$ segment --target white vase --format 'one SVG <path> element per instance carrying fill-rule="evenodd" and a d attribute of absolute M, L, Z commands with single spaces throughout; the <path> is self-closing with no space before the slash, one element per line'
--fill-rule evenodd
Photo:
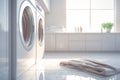
<path fill-rule="evenodd" d="M 111 29 L 106 29 L 106 32 L 109 33 L 111 32 Z"/>

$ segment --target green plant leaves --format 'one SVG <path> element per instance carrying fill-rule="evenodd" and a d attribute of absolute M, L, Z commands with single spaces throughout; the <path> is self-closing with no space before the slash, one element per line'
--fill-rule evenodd
<path fill-rule="evenodd" d="M 101 24 L 103 29 L 107 29 L 111 30 L 113 26 L 113 23 L 109 22 L 105 23 L 103 23 Z"/>

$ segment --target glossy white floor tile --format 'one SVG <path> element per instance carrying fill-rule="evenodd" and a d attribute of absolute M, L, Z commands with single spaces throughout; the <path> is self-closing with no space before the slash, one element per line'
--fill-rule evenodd
<path fill-rule="evenodd" d="M 115 76 L 105 77 L 99 76 L 92 73 L 84 72 L 76 70 L 63 67 L 60 67 L 59 65 L 60 61 L 62 61 L 70 59 L 74 59 L 85 58 L 89 59 L 96 60 L 106 63 L 110 64 L 116 67 L 120 67 L 119 60 L 120 62 L 120 53 L 45 53 L 45 56 L 43 60 L 45 71 L 45 80 L 119 80 L 120 78 L 120 74 L 114 75 Z"/>
<path fill-rule="evenodd" d="M 111 64 L 116 67 L 120 67 L 119 60 L 120 62 L 120 53 L 45 53 L 45 54 L 43 58 L 39 63 L 39 64 L 34 65 L 34 67 L 33 67 L 27 71 L 22 75 L 21 76 L 18 80 L 119 80 L 120 78 L 120 74 L 112 75 L 114 76 L 105 77 L 99 76 L 92 73 L 85 72 L 77 70 L 71 69 L 64 67 L 59 66 L 59 63 L 62 61 L 70 59 L 76 59 L 85 58 L 89 59 L 96 60 L 106 63 Z"/>

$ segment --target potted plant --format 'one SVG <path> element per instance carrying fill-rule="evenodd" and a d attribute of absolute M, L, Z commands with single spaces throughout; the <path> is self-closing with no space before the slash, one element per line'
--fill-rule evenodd
<path fill-rule="evenodd" d="M 105 32 L 108 32 L 108 34 L 111 30 L 113 26 L 113 23 L 109 22 L 105 23 L 103 23 L 101 24 L 103 29 L 107 31 Z"/>

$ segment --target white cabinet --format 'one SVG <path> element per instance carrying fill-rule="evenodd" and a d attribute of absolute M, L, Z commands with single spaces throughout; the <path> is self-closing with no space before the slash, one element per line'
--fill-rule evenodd
<path fill-rule="evenodd" d="M 68 34 L 58 34 L 60 33 L 56 34 L 56 50 L 59 51 L 67 51 L 68 49 Z"/>
<path fill-rule="evenodd" d="M 48 51 L 55 51 L 55 33 L 46 33 L 45 38 L 46 36 L 45 41 L 45 50 Z"/>
<path fill-rule="evenodd" d="M 101 47 L 102 40 L 101 42 L 102 38 L 102 35 L 100 34 L 86 34 L 86 40 L 85 38 L 86 42 L 86 46 L 85 44 L 86 48 L 86 51 L 101 51 L 101 49 L 102 45 Z"/>
<path fill-rule="evenodd" d="M 67 51 L 68 49 L 68 35 L 56 33 L 46 33 L 45 46 L 45 50 L 48 51 Z"/>
<path fill-rule="evenodd" d="M 78 41 L 70 41 L 69 46 L 69 51 L 85 51 L 85 41 L 80 41 L 82 40 Z"/>
<path fill-rule="evenodd" d="M 120 35 L 119 32 L 116 36 L 115 40 L 116 44 L 115 42 L 115 47 L 116 51 L 120 51 Z"/>
<path fill-rule="evenodd" d="M 102 51 L 115 51 L 115 35 L 117 34 L 111 34 L 107 33 L 102 35 L 103 36 L 102 41 Z"/>
<path fill-rule="evenodd" d="M 76 33 L 72 34 L 69 33 L 69 40 L 71 41 L 82 40 L 82 41 L 85 40 L 85 34 L 78 34 L 80 33 L 76 34 L 78 33 L 74 34 Z"/>
<path fill-rule="evenodd" d="M 90 34 L 86 33 L 50 33 L 48 34 L 47 32 L 46 39 L 46 45 L 45 43 L 46 47 L 45 46 L 47 52 L 48 51 L 120 51 L 120 34 L 118 33 L 88 33 Z"/>
<path fill-rule="evenodd" d="M 83 34 L 69 34 L 69 51 L 85 51 L 85 35 Z"/>

